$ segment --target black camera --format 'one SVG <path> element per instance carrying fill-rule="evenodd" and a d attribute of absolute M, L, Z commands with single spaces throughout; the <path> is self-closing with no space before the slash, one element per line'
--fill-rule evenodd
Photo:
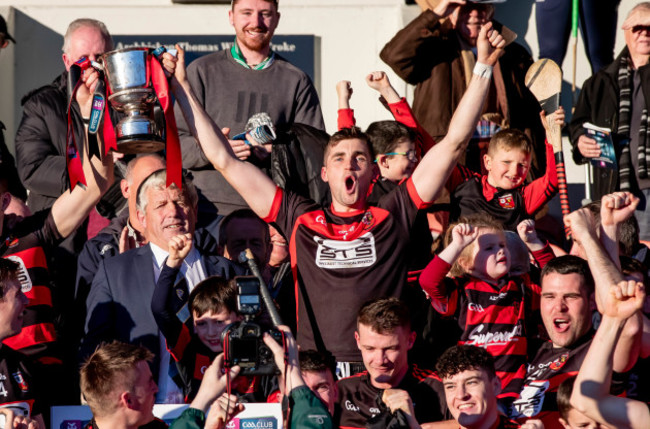
<path fill-rule="evenodd" d="M 260 282 L 255 276 L 237 276 L 235 280 L 238 288 L 237 307 L 238 312 L 246 317 L 244 321 L 232 323 L 222 332 L 222 342 L 224 351 L 226 367 L 239 365 L 241 369 L 240 374 L 247 375 L 270 375 L 279 374 L 272 351 L 267 347 L 262 338 L 264 331 L 259 325 L 250 320 L 261 311 Z M 283 347 L 283 337 L 280 331 L 272 329 L 267 332 Z"/>

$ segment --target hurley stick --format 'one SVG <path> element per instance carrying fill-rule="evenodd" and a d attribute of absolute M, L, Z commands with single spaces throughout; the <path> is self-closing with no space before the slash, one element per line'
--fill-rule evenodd
<path fill-rule="evenodd" d="M 555 123 L 551 114 L 557 110 L 559 105 L 562 81 L 562 72 L 556 63 L 548 59 L 541 59 L 530 66 L 525 77 L 525 84 L 536 98 L 547 115 L 547 119 L 550 130 L 549 137 L 549 142 L 553 147 L 556 164 L 559 186 L 560 202 L 562 214 L 566 215 L 570 213 L 566 176 L 562 145 L 561 129 L 559 125 Z M 568 227 L 564 227 L 567 238 L 571 235 Z"/>

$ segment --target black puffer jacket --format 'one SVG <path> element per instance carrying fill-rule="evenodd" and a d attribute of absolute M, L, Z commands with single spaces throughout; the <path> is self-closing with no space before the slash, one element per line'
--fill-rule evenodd
<path fill-rule="evenodd" d="M 570 137 L 573 148 L 573 160 L 578 164 L 585 164 L 588 160 L 582 156 L 577 146 L 579 137 L 585 133 L 583 126 L 584 122 L 589 122 L 597 126 L 611 129 L 618 159 L 620 155 L 618 144 L 621 138 L 617 133 L 618 127 L 619 105 L 619 89 L 617 80 L 619 59 L 623 54 L 627 55 L 627 48 L 624 48 L 618 58 L 605 68 L 586 80 L 583 86 L 571 121 L 568 127 Z M 602 196 L 618 190 L 618 171 L 595 167 L 593 174 L 592 196 L 593 200 L 599 200 Z M 641 76 L 642 91 L 646 102 L 646 108 L 650 110 L 650 66 L 645 66 L 638 69 Z"/>
<path fill-rule="evenodd" d="M 23 183 L 30 192 L 28 199 L 28 205 L 33 212 L 51 207 L 56 199 L 69 187 L 66 163 L 66 143 L 68 91 L 68 73 L 65 71 L 50 84 L 32 91 L 24 96 L 21 102 L 23 106 L 23 116 L 15 138 L 17 170 Z M 120 173 L 116 168 L 116 178 L 115 183 L 106 194 L 98 206 L 106 217 L 114 217 L 119 207 L 123 207 L 124 201 L 119 190 Z M 73 106 L 73 125 L 77 144 L 83 141 L 83 122 L 76 102 Z"/>

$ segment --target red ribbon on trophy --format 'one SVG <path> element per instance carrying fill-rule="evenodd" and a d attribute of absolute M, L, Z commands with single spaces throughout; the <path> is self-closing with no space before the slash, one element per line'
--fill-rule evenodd
<path fill-rule="evenodd" d="M 115 73 L 107 63 L 109 57 L 124 54 L 130 51 L 140 51 L 140 55 L 147 55 L 142 64 L 146 69 L 143 77 L 144 82 L 135 89 L 141 95 L 153 91 L 164 113 L 165 123 L 167 178 L 167 187 L 174 183 L 180 190 L 182 186 L 182 159 L 179 139 L 168 82 L 163 67 L 157 58 L 146 48 L 129 48 L 123 50 L 110 52 L 102 56 L 104 72 L 101 88 L 97 89 L 103 94 L 95 94 L 91 116 L 91 133 L 95 133 L 103 116 L 103 121 L 101 125 L 104 144 L 104 156 L 108 156 L 111 150 L 127 153 L 155 152 L 162 149 L 161 137 L 154 134 L 150 127 L 143 123 L 150 122 L 142 112 L 135 110 L 136 122 L 130 115 L 115 126 L 111 120 L 109 106 L 115 102 L 113 106 L 116 110 L 127 111 L 121 107 L 130 107 L 117 95 L 134 92 L 128 88 L 111 88 L 109 73 Z M 71 111 L 72 101 L 81 82 L 80 76 L 84 69 L 97 65 L 84 58 L 71 67 L 71 79 L 76 79 L 68 108 L 68 136 L 67 159 L 68 171 L 72 190 L 77 183 L 86 184 L 74 135 Z M 133 135 L 126 135 L 134 126 L 136 130 Z M 149 105 L 153 96 L 147 102 L 143 102 L 141 108 Z M 104 102 L 107 98 L 111 102 Z"/>
<path fill-rule="evenodd" d="M 182 158 L 179 137 L 173 109 L 172 97 L 169 93 L 169 84 L 163 68 L 159 61 L 154 55 L 150 55 L 149 60 L 152 84 L 164 113 L 166 126 L 166 156 L 167 178 L 167 187 L 174 183 L 178 188 L 182 190 Z"/>
<path fill-rule="evenodd" d="M 87 69 L 91 67 L 91 61 L 84 57 L 71 66 L 69 72 L 69 85 L 74 85 L 70 95 L 67 110 L 66 154 L 66 161 L 71 191 L 79 183 L 86 187 L 85 176 L 83 172 L 82 164 L 75 138 L 73 121 L 72 120 L 72 107 L 78 87 L 83 83 L 80 78 L 82 73 Z"/>

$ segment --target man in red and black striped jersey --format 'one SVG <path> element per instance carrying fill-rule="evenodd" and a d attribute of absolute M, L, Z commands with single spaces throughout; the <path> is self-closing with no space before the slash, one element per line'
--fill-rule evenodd
<path fill-rule="evenodd" d="M 589 265 L 583 259 L 570 255 L 563 256 L 550 261 L 542 271 L 540 308 L 542 319 L 550 340 L 530 349 L 528 369 L 523 388 L 518 399 L 514 401 L 509 412 L 510 417 L 522 421 L 532 417 L 542 420 L 546 429 L 562 429 L 559 418 L 556 396 L 560 384 L 566 379 L 577 374 L 584 360 L 592 340 L 593 332 L 590 303 L 596 277 L 596 296 L 601 285 L 622 277 L 604 251 L 600 249 L 598 253 L 591 256 Z M 640 331 L 640 325 L 628 324 L 622 334 L 623 340 L 618 344 L 615 352 L 614 369 L 620 372 L 628 370 L 633 366 L 636 359 L 629 353 L 634 336 Z M 593 247 L 587 241 L 586 236 L 576 228 L 576 214 L 571 214 L 573 239 L 580 239 L 587 249 Z"/>
<path fill-rule="evenodd" d="M 355 316 L 364 301 L 379 296 L 403 296 L 406 283 L 406 249 L 410 230 L 418 210 L 434 200 L 441 190 L 473 131 L 488 90 L 492 67 L 502 53 L 503 38 L 488 25 L 482 28 L 478 44 L 478 62 L 470 84 L 454 116 L 447 136 L 427 153 L 409 179 L 379 201 L 377 207 L 369 207 L 367 203 L 368 189 L 376 173 L 370 146 L 364 134 L 351 128 L 335 134 L 326 146 L 321 177 L 329 186 L 332 196 L 332 206 L 326 207 L 279 188 L 260 170 L 251 164 L 240 162 L 234 155 L 227 140 L 197 102 L 185 75 L 182 58 L 184 54 L 179 50 L 178 68 L 175 60 L 165 60 L 167 70 L 175 73 L 172 84 L 179 105 L 194 125 L 192 131 L 201 145 L 205 156 L 240 194 L 257 214 L 268 222 L 273 222 L 290 241 L 290 251 L 298 306 L 297 339 L 303 349 L 328 349 L 339 362 L 360 362 L 360 355 L 354 342 Z"/>
<path fill-rule="evenodd" d="M 0 185 L 0 256 L 18 262 L 20 272 L 18 276 L 23 292 L 29 299 L 23 322 L 23 329 L 16 335 L 4 339 L 4 344 L 31 356 L 41 364 L 48 365 L 48 374 L 53 377 L 59 376 L 61 369 L 60 350 L 56 350 L 57 338 L 54 324 L 55 312 L 46 253 L 51 250 L 80 226 L 112 183 L 113 179 L 113 165 L 112 156 L 106 156 L 102 161 L 95 156 L 89 157 L 88 141 L 86 133 L 80 145 L 80 154 L 86 186 L 76 184 L 73 190 L 68 190 L 59 197 L 51 208 L 22 219 L 6 216 L 5 212 L 11 201 L 11 196 L 4 186 Z M 82 78 L 85 84 L 80 85 L 76 93 L 78 103 L 85 118 L 90 116 L 94 88 L 97 81 L 97 72 L 89 71 Z M 56 391 L 57 399 L 64 401 L 74 400 L 74 398 L 64 399 L 60 391 Z M 5 183 L 4 179 L 5 169 L 0 169 L 0 184 Z"/>
<path fill-rule="evenodd" d="M 8 346 L 0 343 L 0 409 L 11 409 L 15 415 L 33 418 L 38 421 L 41 429 L 45 428 L 41 412 L 42 403 L 35 386 L 29 358 L 17 352 Z M 0 341 L 1 341 L 21 331 L 25 309 L 29 301 L 21 289 L 21 283 L 18 278 L 21 269 L 20 264 L 0 257 Z"/>
<path fill-rule="evenodd" d="M 338 382 L 338 401 L 334 416 L 335 427 L 347 429 L 367 427 L 368 421 L 377 422 L 387 420 L 399 409 L 411 427 L 417 427 L 418 424 L 441 421 L 449 419 L 444 401 L 441 381 L 434 372 L 421 369 L 414 365 L 409 365 L 408 352 L 414 344 L 416 333 L 411 329 L 410 310 L 405 304 L 395 298 L 382 298 L 366 303 L 360 310 L 357 319 L 356 342 L 361 353 L 366 371 L 350 377 L 342 379 Z"/>

